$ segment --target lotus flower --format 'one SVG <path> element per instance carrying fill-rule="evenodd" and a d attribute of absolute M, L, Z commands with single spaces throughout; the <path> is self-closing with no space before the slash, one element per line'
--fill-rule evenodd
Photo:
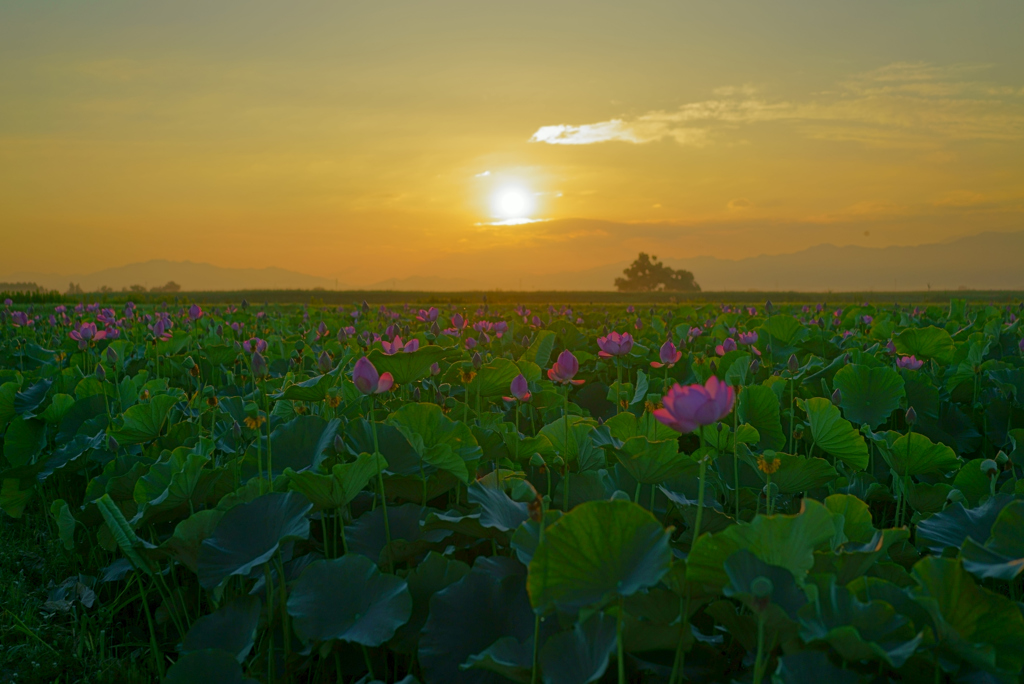
<path fill-rule="evenodd" d="M 660 422 L 681 433 L 694 432 L 698 427 L 715 423 L 730 413 L 735 401 L 735 392 L 733 388 L 713 375 L 704 385 L 694 384 L 685 386 L 673 385 L 663 399 L 664 407 L 654 411 L 654 417 Z"/>
<path fill-rule="evenodd" d="M 738 340 L 740 344 L 751 345 L 755 344 L 758 340 L 758 335 L 756 331 L 750 332 L 740 332 L 738 336 Z"/>
<path fill-rule="evenodd" d="M 392 342 L 388 343 L 385 339 L 381 341 L 384 353 L 387 355 L 392 355 L 401 352 L 411 352 L 416 351 L 419 347 L 419 343 L 418 339 L 413 339 L 405 343 L 402 340 L 400 336 L 395 336 Z"/>
<path fill-rule="evenodd" d="M 417 321 L 422 322 L 433 322 L 437 320 L 439 313 L 437 307 L 431 307 L 427 310 L 420 309 L 416 318 Z"/>
<path fill-rule="evenodd" d="M 715 349 L 718 356 L 723 356 L 727 353 L 737 350 L 737 345 L 734 339 L 730 337 L 725 339 L 722 344 L 717 345 Z"/>
<path fill-rule="evenodd" d="M 258 352 L 262 354 L 268 349 L 268 343 L 264 339 L 254 337 L 242 343 L 242 348 L 248 353 Z"/>
<path fill-rule="evenodd" d="M 196 321 L 203 317 L 204 313 L 200 306 L 197 304 L 192 304 L 188 311 L 188 315 L 191 321 Z"/>
<path fill-rule="evenodd" d="M 352 375 L 353 381 L 359 391 L 365 395 L 382 393 L 390 390 L 394 383 L 393 375 L 389 372 L 379 375 L 373 364 L 364 356 L 355 363 Z"/>
<path fill-rule="evenodd" d="M 317 364 L 320 372 L 326 374 L 333 368 L 333 362 L 331 356 L 325 349 L 317 359 Z"/>
<path fill-rule="evenodd" d="M 585 380 L 575 380 L 573 379 L 579 369 L 579 363 L 575 356 L 568 350 L 564 350 L 553 365 L 547 372 L 548 378 L 556 383 L 579 385 L 583 384 Z"/>
<path fill-rule="evenodd" d="M 11 313 L 11 318 L 13 325 L 20 327 L 29 326 L 29 319 L 28 315 L 24 312 L 20 311 L 15 311 Z"/>
<path fill-rule="evenodd" d="M 652 368 L 672 367 L 682 358 L 682 352 L 678 351 L 671 339 L 667 339 L 661 347 L 659 351 L 659 357 L 660 361 L 651 362 Z"/>
<path fill-rule="evenodd" d="M 528 402 L 532 396 L 528 388 L 527 380 L 523 374 L 519 374 L 511 381 L 510 388 L 511 397 L 502 397 L 507 401 L 512 401 L 513 398 L 522 402 Z"/>
<path fill-rule="evenodd" d="M 910 356 L 901 356 L 896 360 L 896 364 L 899 368 L 909 370 L 918 370 L 924 365 L 924 361 L 918 359 L 912 355 Z"/>
<path fill-rule="evenodd" d="M 251 364 L 253 375 L 260 378 L 265 377 L 269 374 L 268 364 L 262 354 L 258 351 L 252 353 Z"/>
<path fill-rule="evenodd" d="M 83 350 L 87 348 L 91 342 L 101 340 L 106 337 L 106 331 L 102 330 L 97 330 L 97 326 L 92 323 L 82 323 L 77 329 L 69 332 L 69 337 L 78 342 L 78 347 Z"/>
<path fill-rule="evenodd" d="M 431 365 L 430 369 L 430 373 L 432 376 L 436 376 L 440 374 L 441 370 L 439 364 L 435 362 Z"/>
<path fill-rule="evenodd" d="M 622 356 L 628 354 L 634 345 L 634 340 L 629 333 L 623 333 L 611 332 L 607 336 L 597 338 L 597 342 L 600 349 L 598 356 L 605 357 Z"/>
<path fill-rule="evenodd" d="M 329 330 L 324 322 L 320 321 L 316 331 L 317 335 L 317 340 L 320 340 L 326 337 L 330 334 L 330 330 Z"/>

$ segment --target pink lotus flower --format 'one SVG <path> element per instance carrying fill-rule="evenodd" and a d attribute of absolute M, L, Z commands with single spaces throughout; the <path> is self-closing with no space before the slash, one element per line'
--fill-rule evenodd
<path fill-rule="evenodd" d="M 654 417 L 660 422 L 681 433 L 694 432 L 699 426 L 710 425 L 722 419 L 730 413 L 735 401 L 735 390 L 713 375 L 704 385 L 696 384 L 684 386 L 674 385 L 663 398 L 664 407 L 654 411 Z"/>
<path fill-rule="evenodd" d="M 439 364 L 435 362 L 430 366 L 430 372 L 432 376 L 436 376 L 440 374 L 441 370 Z"/>
<path fill-rule="evenodd" d="M 636 330 L 640 330 L 643 328 L 643 324 L 642 319 L 638 317 L 635 321 L 634 326 Z"/>
<path fill-rule="evenodd" d="M 81 323 L 78 329 L 69 332 L 69 337 L 78 342 L 78 347 L 83 350 L 87 348 L 91 342 L 105 339 L 106 335 L 106 331 L 102 330 L 97 330 L 97 326 L 92 323 Z"/>
<path fill-rule="evenodd" d="M 758 340 L 758 334 L 755 330 L 751 332 L 740 332 L 738 336 L 738 340 L 740 344 L 751 345 L 755 344 Z"/>
<path fill-rule="evenodd" d="M 600 349 L 598 356 L 606 358 L 614 356 L 622 356 L 628 354 L 634 345 L 634 340 L 629 333 L 623 333 L 611 332 L 606 336 L 597 338 L 597 342 Z"/>
<path fill-rule="evenodd" d="M 522 402 L 528 402 L 532 396 L 528 388 L 528 384 L 524 375 L 519 374 L 511 381 L 510 388 L 511 397 L 502 397 L 507 401 L 512 401 L 513 398 Z"/>
<path fill-rule="evenodd" d="M 660 347 L 659 354 L 660 361 L 651 362 L 651 367 L 658 368 L 666 367 L 671 368 L 682 358 L 682 352 L 678 351 L 671 339 L 669 339 Z"/>
<path fill-rule="evenodd" d="M 887 353 L 891 355 L 895 355 L 897 350 L 896 349 L 894 342 L 890 339 L 887 343 L 886 347 Z"/>
<path fill-rule="evenodd" d="M 188 316 L 192 321 L 196 321 L 203 317 L 204 313 L 200 306 L 197 304 L 192 304 L 188 311 Z"/>
<path fill-rule="evenodd" d="M 427 310 L 420 309 L 416 318 L 417 321 L 422 322 L 433 322 L 437 320 L 439 313 L 437 307 L 431 307 Z"/>
<path fill-rule="evenodd" d="M 873 317 L 869 315 L 864 315 L 862 318 L 863 323 L 867 325 L 870 325 L 873 321 Z"/>
<path fill-rule="evenodd" d="M 568 350 L 564 350 L 553 365 L 547 372 L 548 378 L 552 381 L 559 384 L 567 384 L 580 385 L 584 383 L 584 380 L 575 380 L 573 379 L 579 369 L 579 363 L 575 356 Z"/>
<path fill-rule="evenodd" d="M 723 356 L 727 353 L 737 350 L 737 345 L 734 339 L 730 337 L 725 339 L 722 344 L 717 345 L 715 349 L 718 356 Z"/>
<path fill-rule="evenodd" d="M 924 361 L 918 359 L 914 355 L 910 356 L 901 356 L 896 360 L 896 364 L 899 368 L 909 370 L 918 370 L 924 365 Z"/>
<path fill-rule="evenodd" d="M 268 346 L 267 341 L 260 338 L 253 337 L 243 342 L 242 347 L 248 353 L 258 352 L 262 354 L 267 350 Z"/>
<path fill-rule="evenodd" d="M 393 341 L 390 343 L 385 340 L 381 341 L 384 353 L 387 355 L 392 355 L 399 352 L 411 352 L 416 351 L 419 347 L 419 341 L 415 338 L 404 344 L 400 336 L 395 336 Z"/>
<path fill-rule="evenodd" d="M 359 391 L 365 395 L 382 393 L 390 390 L 394 383 L 394 379 L 391 373 L 379 374 L 373 364 L 364 356 L 355 363 L 352 375 L 353 381 Z"/>

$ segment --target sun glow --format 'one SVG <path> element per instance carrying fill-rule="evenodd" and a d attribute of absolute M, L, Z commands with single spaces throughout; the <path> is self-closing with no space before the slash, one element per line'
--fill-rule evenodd
<path fill-rule="evenodd" d="M 494 196 L 493 207 L 495 216 L 504 219 L 519 219 L 528 218 L 533 210 L 533 202 L 530 194 L 521 188 L 515 187 L 506 187 L 499 190 Z"/>

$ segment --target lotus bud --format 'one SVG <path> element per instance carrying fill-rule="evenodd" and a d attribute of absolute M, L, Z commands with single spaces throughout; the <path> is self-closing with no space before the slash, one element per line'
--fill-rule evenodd
<path fill-rule="evenodd" d="M 243 299 L 240 306 L 243 310 L 248 309 L 250 305 L 247 300 L 243 298 Z"/>
<path fill-rule="evenodd" d="M 440 374 L 441 370 L 439 364 L 436 362 L 430 366 L 430 373 L 432 376 L 436 376 Z"/>
<path fill-rule="evenodd" d="M 981 472 L 990 478 L 997 476 L 1000 470 L 998 464 L 993 459 L 986 459 L 981 462 L 980 468 Z"/>
<path fill-rule="evenodd" d="M 995 459 L 996 463 L 1001 466 L 1005 466 L 1010 458 L 1007 455 L 1004 451 L 1000 450 L 997 454 Z"/>
<path fill-rule="evenodd" d="M 349 337 L 343 327 L 339 327 L 336 337 L 338 343 L 343 344 L 347 341 Z"/>
<path fill-rule="evenodd" d="M 354 365 L 352 376 L 355 385 L 359 391 L 365 395 L 372 394 L 376 392 L 378 388 L 380 377 L 377 370 L 367 357 L 361 357 Z"/>
<path fill-rule="evenodd" d="M 253 353 L 251 360 L 251 365 L 254 376 L 261 378 L 268 376 L 268 366 L 266 361 L 262 355 L 258 351 Z"/>
<path fill-rule="evenodd" d="M 768 314 L 774 313 L 774 306 L 771 300 L 767 300 L 765 304 L 765 309 Z"/>
<path fill-rule="evenodd" d="M 756 374 L 760 368 L 760 364 L 759 359 L 755 358 L 750 362 L 749 370 L 751 374 Z"/>
<path fill-rule="evenodd" d="M 119 444 L 115 438 L 111 435 L 107 435 L 107 444 L 108 450 L 116 455 L 119 449 Z"/>
<path fill-rule="evenodd" d="M 366 300 L 363 300 L 362 304 L 361 305 L 361 310 L 364 315 L 368 313 L 369 313 L 370 308 Z"/>
<path fill-rule="evenodd" d="M 224 331 L 223 325 L 219 323 L 215 329 L 215 333 L 217 337 L 223 337 Z"/>
<path fill-rule="evenodd" d="M 842 401 L 842 397 L 841 392 L 838 387 L 831 395 L 831 400 L 833 404 L 837 407 L 841 405 Z"/>
<path fill-rule="evenodd" d="M 799 372 L 800 366 L 797 358 L 794 354 L 789 357 L 788 362 L 788 369 L 791 375 L 794 375 Z"/>
<path fill-rule="evenodd" d="M 916 423 L 917 419 L 917 415 L 915 409 L 911 405 L 906 412 L 905 417 L 906 422 L 908 425 L 912 425 Z"/>
<path fill-rule="evenodd" d="M 717 372 L 717 366 L 716 362 L 712 360 L 710 363 L 710 369 L 713 374 Z"/>
<path fill-rule="evenodd" d="M 750 587 L 753 598 L 754 608 L 757 612 L 762 612 L 767 609 L 771 602 L 774 586 L 771 580 L 763 576 L 757 576 L 751 583 Z"/>
<path fill-rule="evenodd" d="M 95 378 L 101 382 L 104 382 L 106 378 L 106 374 L 105 370 L 101 364 L 97 364 L 95 371 Z"/>
<path fill-rule="evenodd" d="M 420 402 L 421 396 L 421 392 L 419 387 L 415 387 L 412 393 L 412 397 L 414 402 Z"/>
<path fill-rule="evenodd" d="M 530 344 L 528 336 L 524 335 L 520 344 L 524 347 L 529 347 Z"/>
<path fill-rule="evenodd" d="M 435 320 L 431 325 L 429 329 L 432 335 L 437 336 L 442 331 Z"/>
<path fill-rule="evenodd" d="M 335 435 L 333 442 L 334 449 L 336 453 L 345 453 L 345 447 L 344 442 L 341 435 Z"/>
<path fill-rule="evenodd" d="M 438 391 L 435 391 L 435 403 L 442 405 L 444 402 L 444 397 L 440 390 L 436 390 Z"/>
<path fill-rule="evenodd" d="M 481 356 L 479 352 L 475 352 L 472 357 L 471 361 L 474 369 L 479 371 L 482 366 L 483 361 Z"/>
<path fill-rule="evenodd" d="M 333 368 L 333 361 L 329 353 L 325 350 L 318 356 L 317 361 L 318 368 L 323 375 L 327 373 Z"/>
<path fill-rule="evenodd" d="M 105 356 L 108 362 L 112 365 L 116 367 L 119 359 L 118 355 L 116 351 L 112 346 L 108 346 L 105 351 Z"/>

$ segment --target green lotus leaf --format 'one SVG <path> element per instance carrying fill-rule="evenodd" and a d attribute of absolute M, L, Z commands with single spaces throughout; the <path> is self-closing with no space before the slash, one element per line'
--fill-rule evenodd
<path fill-rule="evenodd" d="M 136 482 L 133 494 L 134 501 L 139 505 L 156 506 L 163 504 L 170 508 L 186 503 L 192 500 L 198 486 L 204 468 L 210 461 L 209 457 L 181 447 L 167 454 L 151 466 L 146 474 Z"/>
<path fill-rule="evenodd" d="M 203 541 L 212 535 L 225 512 L 215 509 L 208 509 L 195 512 L 190 516 L 177 524 L 171 537 L 160 545 L 161 550 L 165 552 L 168 556 L 198 574 L 198 557 L 200 548 Z"/>
<path fill-rule="evenodd" d="M 868 504 L 852 495 L 846 494 L 834 494 L 826 498 L 824 502 L 825 507 L 835 516 L 843 515 L 843 533 L 849 541 L 862 544 L 871 541 L 876 534 Z"/>
<path fill-rule="evenodd" d="M 569 419 L 568 443 L 566 443 L 566 420 L 564 416 L 557 419 L 546 425 L 539 431 L 539 435 L 545 437 L 558 455 L 568 462 L 574 462 L 580 455 L 581 451 L 590 440 L 589 436 L 596 427 L 596 420 L 570 414 Z"/>
<path fill-rule="evenodd" d="M 427 517 L 435 514 L 418 505 L 409 503 L 398 506 L 390 505 L 387 510 L 392 547 L 387 549 L 387 537 L 384 525 L 384 507 L 379 507 L 362 515 L 345 529 L 349 551 L 363 555 L 375 562 L 384 562 L 386 552 L 396 562 L 405 560 L 421 553 L 450 536 L 452 532 L 448 529 L 428 528 L 422 524 Z"/>
<path fill-rule="evenodd" d="M 260 598 L 244 595 L 236 597 L 219 607 L 214 613 L 200 617 L 194 622 L 184 638 L 180 649 L 182 653 L 216 649 L 232 654 L 239 663 L 243 662 L 251 650 L 255 642 L 261 610 Z"/>
<path fill-rule="evenodd" d="M 752 610 L 756 610 L 755 599 L 751 585 L 758 577 L 768 578 L 772 584 L 771 602 L 779 606 L 792 620 L 796 620 L 798 611 L 807 603 L 807 595 L 797 584 L 792 573 L 786 568 L 767 564 L 748 550 L 742 549 L 728 556 L 723 566 L 729 581 L 723 588 L 722 593 L 726 596 L 736 598 Z"/>
<path fill-rule="evenodd" d="M 807 643 L 826 642 L 846 661 L 880 660 L 896 668 L 901 667 L 914 653 L 923 640 L 923 632 L 914 633 L 906 617 L 897 613 L 893 606 L 881 600 L 862 602 L 845 587 L 837 584 L 833 576 L 825 576 L 818 586 L 817 602 L 804 606 L 800 613 L 800 636 Z"/>
<path fill-rule="evenodd" d="M 405 578 L 412 598 L 412 610 L 408 621 L 398 629 L 390 644 L 396 650 L 406 653 L 416 653 L 421 631 L 428 617 L 431 598 L 437 593 L 458 581 L 470 572 L 470 567 L 464 562 L 447 558 L 431 550 L 422 561 L 413 568 Z"/>
<path fill-rule="evenodd" d="M 75 437 L 83 427 L 88 425 L 91 420 L 99 416 L 106 416 L 107 406 L 102 396 L 94 396 L 84 399 L 76 400 L 75 404 L 66 412 L 60 422 L 56 437 L 56 441 L 60 443 L 66 443 Z M 88 430 L 93 434 L 102 430 Z"/>
<path fill-rule="evenodd" d="M 16 416 L 10 421 L 3 440 L 3 456 L 12 467 L 24 466 L 34 463 L 36 455 L 44 448 L 46 441 L 45 422 L 35 418 L 26 419 L 22 416 Z"/>
<path fill-rule="evenodd" d="M 197 565 L 200 584 L 210 590 L 232 575 L 246 575 L 256 567 L 268 562 L 285 541 L 309 538 L 309 520 L 307 516 L 313 506 L 302 495 L 294 492 L 271 493 L 260 496 L 248 503 L 239 504 L 227 512 L 217 525 L 212 536 L 204 540 L 200 547 Z"/>
<path fill-rule="evenodd" d="M 793 455 L 769 450 L 764 452 L 764 458 L 768 461 L 779 459 L 779 469 L 770 475 L 771 482 L 779 488 L 780 493 L 787 494 L 793 494 L 822 487 L 837 478 L 838 474 L 834 467 L 825 459 L 814 457 L 809 458 L 799 454 Z M 768 482 L 769 475 L 757 468 L 756 472 L 763 482 Z"/>
<path fill-rule="evenodd" d="M 978 577 L 1014 581 L 1024 570 L 1024 501 L 1016 500 L 1003 507 L 992 526 L 990 538 L 983 545 L 969 537 L 964 540 L 961 550 L 961 556 L 965 569 Z"/>
<path fill-rule="evenodd" d="M 1019 674 L 1024 666 L 1024 651 L 1019 647 L 1024 641 L 1024 616 L 1013 601 L 978 586 L 959 560 L 930 556 L 919 561 L 913 566 L 912 575 L 918 585 L 912 592 L 913 597 L 929 613 L 936 625 L 936 638 L 946 655 L 956 657 L 986 671 Z"/>
<path fill-rule="evenodd" d="M 549 330 L 539 330 L 534 340 L 530 346 L 523 354 L 520 360 L 532 362 L 543 368 L 548 365 L 551 353 L 553 352 L 556 339 L 555 333 Z"/>
<path fill-rule="evenodd" d="M 841 368 L 834 377 L 833 385 L 840 390 L 843 415 L 855 425 L 868 424 L 873 430 L 886 421 L 891 413 L 900 406 L 900 401 L 905 395 L 903 378 L 895 371 L 888 367 L 872 368 L 864 365 L 850 364 Z"/>
<path fill-rule="evenodd" d="M 846 543 L 834 551 L 816 551 L 814 567 L 811 572 L 815 574 L 829 573 L 835 575 L 837 583 L 845 585 L 871 571 L 878 571 L 878 562 L 883 559 L 891 546 L 904 542 L 909 539 L 910 533 L 906 528 L 879 530 L 865 543 Z"/>
<path fill-rule="evenodd" d="M 16 393 L 14 400 L 14 408 L 15 412 L 28 418 L 34 417 L 38 408 L 45 400 L 48 392 L 53 385 L 53 381 L 45 379 L 36 383 L 26 390 Z"/>
<path fill-rule="evenodd" d="M 50 506 L 50 512 L 57 524 L 58 528 L 58 535 L 64 546 L 65 550 L 71 551 L 74 547 L 74 536 L 76 521 L 67 504 L 63 499 L 55 499 Z"/>
<path fill-rule="evenodd" d="M 992 528 L 1001 511 L 1014 500 L 1012 496 L 997 494 L 975 509 L 965 508 L 961 502 L 954 503 L 941 512 L 933 515 L 919 522 L 917 528 L 918 544 L 940 556 L 948 546 L 958 550 L 969 537 L 979 544 L 984 544 L 989 538 Z"/>
<path fill-rule="evenodd" d="M 826 682 L 830 684 L 858 684 L 860 677 L 853 671 L 840 668 L 832 664 L 825 652 L 813 650 L 803 650 L 780 657 L 776 676 L 779 684 L 804 684 L 817 681 Z"/>
<path fill-rule="evenodd" d="M 913 476 L 932 474 L 943 474 L 958 468 L 961 462 L 952 449 L 944 444 L 935 444 L 927 436 L 917 433 L 899 436 L 890 446 L 881 448 L 883 456 L 896 474 L 900 476 L 908 475 Z"/>
<path fill-rule="evenodd" d="M 430 612 L 420 637 L 418 656 L 426 684 L 497 684 L 505 680 L 502 676 L 479 668 L 465 669 L 461 667 L 472 656 L 483 653 L 500 639 L 509 638 L 521 644 L 532 638 L 534 627 L 534 617 L 527 594 L 523 566 L 513 559 L 503 557 L 485 558 L 479 557 L 470 572 L 434 595 L 430 602 Z"/>
<path fill-rule="evenodd" d="M 152 441 L 159 437 L 172 406 L 178 401 L 177 397 L 166 394 L 160 394 L 154 396 L 146 403 L 133 406 L 127 409 L 123 415 L 123 424 L 111 433 L 120 445 L 124 446 Z"/>
<path fill-rule="evenodd" d="M 960 468 L 953 481 L 953 488 L 961 492 L 970 506 L 977 506 L 983 498 L 988 497 L 990 493 L 990 478 L 981 469 L 983 459 L 970 459 Z"/>
<path fill-rule="evenodd" d="M 15 398 L 20 388 L 20 384 L 13 382 L 5 382 L 0 387 L 0 430 L 2 430 L 7 424 L 17 413 L 15 409 Z"/>
<path fill-rule="evenodd" d="M 142 554 L 155 547 L 148 542 L 139 538 L 126 519 L 121 510 L 108 494 L 104 494 L 95 502 L 115 542 L 135 569 L 142 571 L 151 576 L 153 575 L 153 570 L 148 558 Z"/>
<path fill-rule="evenodd" d="M 379 646 L 393 637 L 397 629 L 409 619 L 412 611 L 412 598 L 406 581 L 396 576 L 382 573 L 372 561 L 358 554 L 348 554 L 338 559 L 314 561 L 307 566 L 293 586 L 287 602 L 288 614 L 292 617 L 295 631 L 302 639 L 322 641 L 336 639 L 372 647 Z"/>
<path fill-rule="evenodd" d="M 507 359 L 498 357 L 482 366 L 473 379 L 466 387 L 469 396 L 474 397 L 478 395 L 485 399 L 509 394 L 509 387 L 512 380 L 520 374 L 520 370 L 516 364 Z"/>
<path fill-rule="evenodd" d="M 919 359 L 926 360 L 934 359 L 945 364 L 952 360 L 955 348 L 953 339 L 946 330 L 932 326 L 920 328 L 908 328 L 899 333 L 895 338 L 895 345 L 898 352 L 905 355 L 913 355 Z"/>
<path fill-rule="evenodd" d="M 851 423 L 842 417 L 838 408 L 827 398 L 815 397 L 802 402 L 809 419 L 812 438 L 817 446 L 837 459 L 841 460 L 854 470 L 862 470 L 867 467 L 869 459 L 867 445 L 860 433 Z"/>
<path fill-rule="evenodd" d="M 339 419 L 328 421 L 314 415 L 300 415 L 274 428 L 270 436 L 270 444 L 274 476 L 281 474 L 287 468 L 300 472 L 310 469 L 317 470 L 327 455 L 327 450 L 332 447 L 341 423 Z M 260 436 L 263 464 L 266 469 L 268 452 L 266 436 Z M 247 456 L 255 464 L 257 448 L 254 444 L 249 449 Z M 256 475 L 254 470 L 249 475 Z"/>
<path fill-rule="evenodd" d="M 915 511 L 928 514 L 940 512 L 946 505 L 949 492 L 954 488 L 950 484 L 941 483 L 911 482 L 908 492 L 908 502 Z"/>
<path fill-rule="evenodd" d="M 310 402 L 321 402 L 327 395 L 328 391 L 336 381 L 335 377 L 325 374 L 311 378 L 300 383 L 290 385 L 282 391 L 271 396 L 276 399 Z"/>
<path fill-rule="evenodd" d="M 421 403 L 410 403 L 403 406 L 387 418 L 387 423 L 397 428 L 421 458 L 426 458 L 430 449 L 445 444 L 454 455 L 461 459 L 466 473 L 474 472 L 482 451 L 468 426 L 461 422 L 453 421 L 446 416 L 441 408 L 435 404 Z M 444 464 L 447 453 L 442 449 L 436 449 L 431 456 Z"/>
<path fill-rule="evenodd" d="M 766 342 L 770 339 L 773 345 L 781 347 L 790 347 L 794 346 L 807 337 L 809 333 L 806 327 L 791 315 L 783 314 L 776 314 L 767 319 L 759 329 Z"/>
<path fill-rule="evenodd" d="M 391 355 L 386 355 L 379 349 L 372 349 L 367 356 L 379 373 L 391 372 L 396 384 L 402 385 L 414 382 L 428 376 L 432 365 L 460 355 L 459 350 L 433 345 L 429 345 L 412 352 L 401 352 Z"/>
<path fill-rule="evenodd" d="M 497 529 L 503 532 L 509 532 L 515 530 L 529 518 L 528 505 L 514 501 L 501 489 L 483 486 L 479 483 L 473 483 L 467 489 L 469 502 L 480 506 L 480 523 L 483 527 Z"/>
<path fill-rule="evenodd" d="M 678 476 L 697 463 L 690 456 L 679 452 L 679 445 L 677 439 L 654 442 L 649 441 L 644 435 L 626 439 L 621 449 L 614 450 L 616 458 L 635 480 L 646 485 L 655 485 Z"/>
<path fill-rule="evenodd" d="M 812 499 L 803 498 L 800 513 L 790 515 L 756 516 L 749 524 L 733 525 L 716 534 L 701 535 L 694 543 L 687 559 L 687 581 L 723 587 L 730 581 L 724 567 L 725 561 L 736 551 L 746 549 L 768 564 L 787 568 L 800 582 L 814 565 L 814 552 L 817 547 L 832 539 L 836 531 L 833 515 L 824 505 Z"/>
<path fill-rule="evenodd" d="M 551 526 L 536 549 L 529 567 L 528 582 L 531 604 L 537 609 L 546 611 L 556 606 L 569 611 L 600 604 L 612 596 L 627 596 L 657 583 L 671 567 L 671 553 L 668 543 L 669 534 L 652 514 L 635 504 L 627 501 L 589 501 L 573 509 Z"/>
<path fill-rule="evenodd" d="M 528 518 L 514 533 L 511 540 L 511 545 L 521 563 L 526 566 L 530 564 L 539 542 L 540 530 L 540 522 Z M 545 530 L 562 517 L 563 513 L 556 509 L 544 511 Z"/>
<path fill-rule="evenodd" d="M 502 637 L 497 640 L 489 647 L 480 653 L 469 656 L 466 661 L 459 668 L 463 670 L 478 670 L 496 674 L 501 677 L 495 681 L 504 682 L 508 680 L 522 684 L 529 684 L 533 669 L 533 650 L 532 639 L 523 643 L 512 637 Z"/>
<path fill-rule="evenodd" d="M 35 488 L 31 486 L 23 488 L 20 478 L 4 478 L 0 487 L 0 508 L 8 515 L 14 518 L 21 518 L 25 507 L 35 494 Z"/>
<path fill-rule="evenodd" d="M 75 398 L 67 394 L 56 394 L 52 398 L 50 403 L 40 416 L 46 423 L 58 426 L 65 416 L 75 404 Z"/>
<path fill-rule="evenodd" d="M 771 449 L 776 450 L 785 445 L 786 439 L 781 423 L 780 412 L 780 403 L 777 395 L 770 388 L 763 385 L 750 385 L 742 388 L 739 393 L 737 410 L 740 422 L 750 425 L 757 430 L 760 438 L 757 446 L 759 450 Z"/>
<path fill-rule="evenodd" d="M 334 465 L 330 474 L 325 475 L 309 470 L 296 472 L 290 468 L 285 468 L 283 473 L 288 482 L 289 489 L 303 494 L 313 505 L 315 511 L 336 509 L 348 505 L 367 485 L 378 473 L 378 467 L 387 468 L 387 461 L 381 456 L 363 453 L 352 462 Z"/>
<path fill-rule="evenodd" d="M 542 648 L 539 656 L 545 684 L 588 684 L 601 678 L 607 669 L 611 655 L 616 647 L 616 619 L 599 611 L 585 621 L 574 625 L 573 629 L 556 635 L 548 639 Z"/>
<path fill-rule="evenodd" d="M 231 653 L 218 649 L 205 649 L 182 654 L 167 672 L 162 684 L 257 684 L 256 680 L 245 677 L 241 666 Z"/>

